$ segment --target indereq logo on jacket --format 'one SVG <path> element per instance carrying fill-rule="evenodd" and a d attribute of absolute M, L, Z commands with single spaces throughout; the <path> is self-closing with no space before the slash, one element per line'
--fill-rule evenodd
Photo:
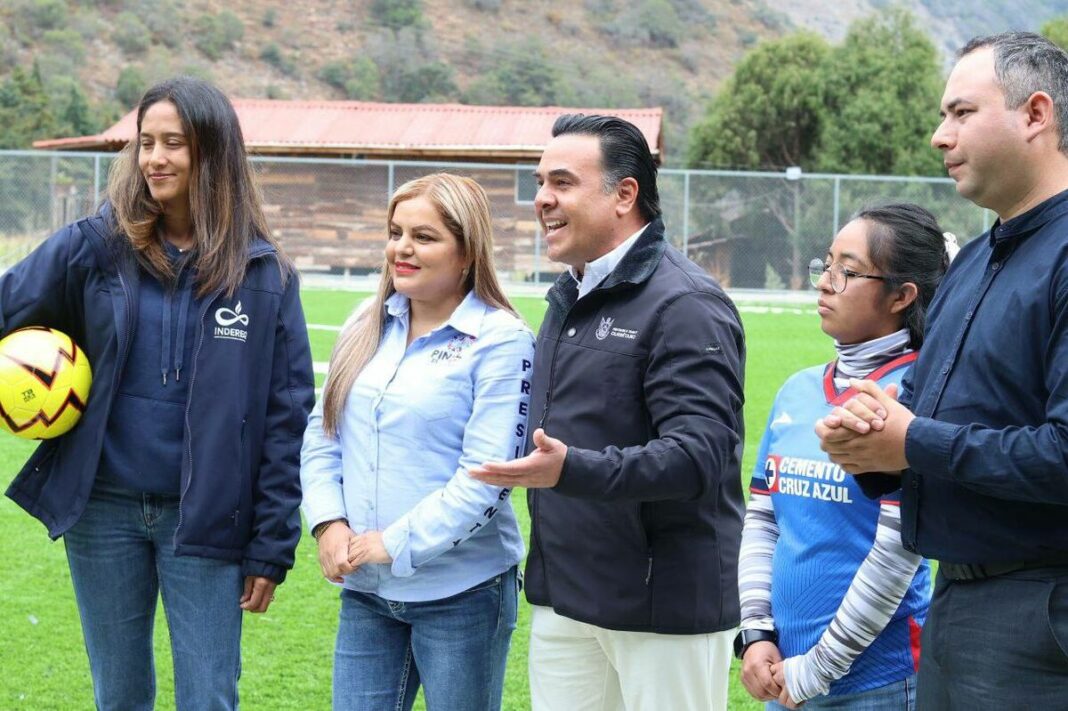
<path fill-rule="evenodd" d="M 214 330 L 214 338 L 234 340 L 245 342 L 248 334 L 247 330 L 234 327 L 235 323 L 247 327 L 249 323 L 249 315 L 242 313 L 242 305 L 239 300 L 236 307 L 232 309 L 225 307 L 221 307 L 215 311 L 215 318 L 217 325 Z"/>

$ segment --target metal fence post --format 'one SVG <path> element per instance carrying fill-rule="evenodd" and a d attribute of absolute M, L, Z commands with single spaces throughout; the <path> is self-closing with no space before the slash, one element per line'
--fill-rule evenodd
<path fill-rule="evenodd" d="M 832 235 L 837 235 L 840 223 L 840 192 L 841 176 L 835 174 L 833 188 L 833 227 L 834 227 Z"/>
<path fill-rule="evenodd" d="M 93 197 L 93 208 L 95 209 L 99 204 L 100 166 L 100 155 L 94 155 L 94 174 Z"/>
<path fill-rule="evenodd" d="M 49 230 L 56 230 L 60 226 L 55 218 L 57 214 L 56 207 L 56 181 L 58 165 L 58 155 L 52 154 L 50 164 L 49 197 L 50 214 L 48 220 Z"/>
<path fill-rule="evenodd" d="M 689 223 L 690 203 L 690 172 L 684 173 L 684 191 L 683 214 L 683 254 L 688 257 L 688 243 L 690 231 Z"/>

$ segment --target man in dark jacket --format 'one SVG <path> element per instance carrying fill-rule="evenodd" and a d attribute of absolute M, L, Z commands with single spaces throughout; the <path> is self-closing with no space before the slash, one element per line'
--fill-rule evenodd
<path fill-rule="evenodd" d="M 729 648 L 738 619 L 737 561 L 744 506 L 740 482 L 744 343 L 738 312 L 717 283 L 666 241 L 658 201 L 655 165 L 644 137 L 635 126 L 614 117 L 569 115 L 558 118 L 536 174 L 540 186 L 535 203 L 551 258 L 569 266 L 547 295 L 549 307 L 538 338 L 530 405 L 531 438 L 526 457 L 507 463 L 487 463 L 471 475 L 496 485 L 527 487 L 532 529 L 526 575 L 528 600 L 535 606 L 529 655 L 533 709 L 726 709 Z"/>
<path fill-rule="evenodd" d="M 865 394 L 818 425 L 824 448 L 847 472 L 868 473 L 857 481 L 872 495 L 900 486 L 902 539 L 905 548 L 940 561 L 932 604 L 923 630 L 916 707 L 942 710 L 1067 708 L 1068 681 L 1068 234 L 1068 54 L 1045 38 L 1024 32 L 974 39 L 962 50 L 942 96 L 942 121 L 932 137 L 961 195 L 999 215 L 990 230 L 962 248 L 932 301 L 923 350 L 902 387 L 900 402 L 867 383 L 860 390 Z"/>

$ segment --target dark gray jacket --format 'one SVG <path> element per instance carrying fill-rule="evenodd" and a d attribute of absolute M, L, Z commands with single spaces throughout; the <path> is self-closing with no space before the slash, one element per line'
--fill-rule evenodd
<path fill-rule="evenodd" d="M 663 223 L 658 219 L 651 223 L 604 282 L 578 302 L 575 280 L 565 273 L 547 294 L 549 307 L 538 337 L 531 396 L 530 431 L 540 426 L 570 446 L 558 486 L 527 492 L 533 532 L 526 574 L 528 599 L 568 617 L 610 629 L 683 634 L 707 633 L 732 628 L 739 623 L 737 566 L 744 507 L 740 477 L 744 355 L 744 337 L 737 310 L 716 282 L 665 241 Z"/>

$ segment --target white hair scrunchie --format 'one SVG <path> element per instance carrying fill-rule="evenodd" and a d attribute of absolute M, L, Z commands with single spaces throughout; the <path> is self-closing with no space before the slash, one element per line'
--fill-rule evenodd
<path fill-rule="evenodd" d="M 950 262 L 953 261 L 960 249 L 960 247 L 956 237 L 952 232 L 944 232 L 943 235 L 946 253 Z"/>

